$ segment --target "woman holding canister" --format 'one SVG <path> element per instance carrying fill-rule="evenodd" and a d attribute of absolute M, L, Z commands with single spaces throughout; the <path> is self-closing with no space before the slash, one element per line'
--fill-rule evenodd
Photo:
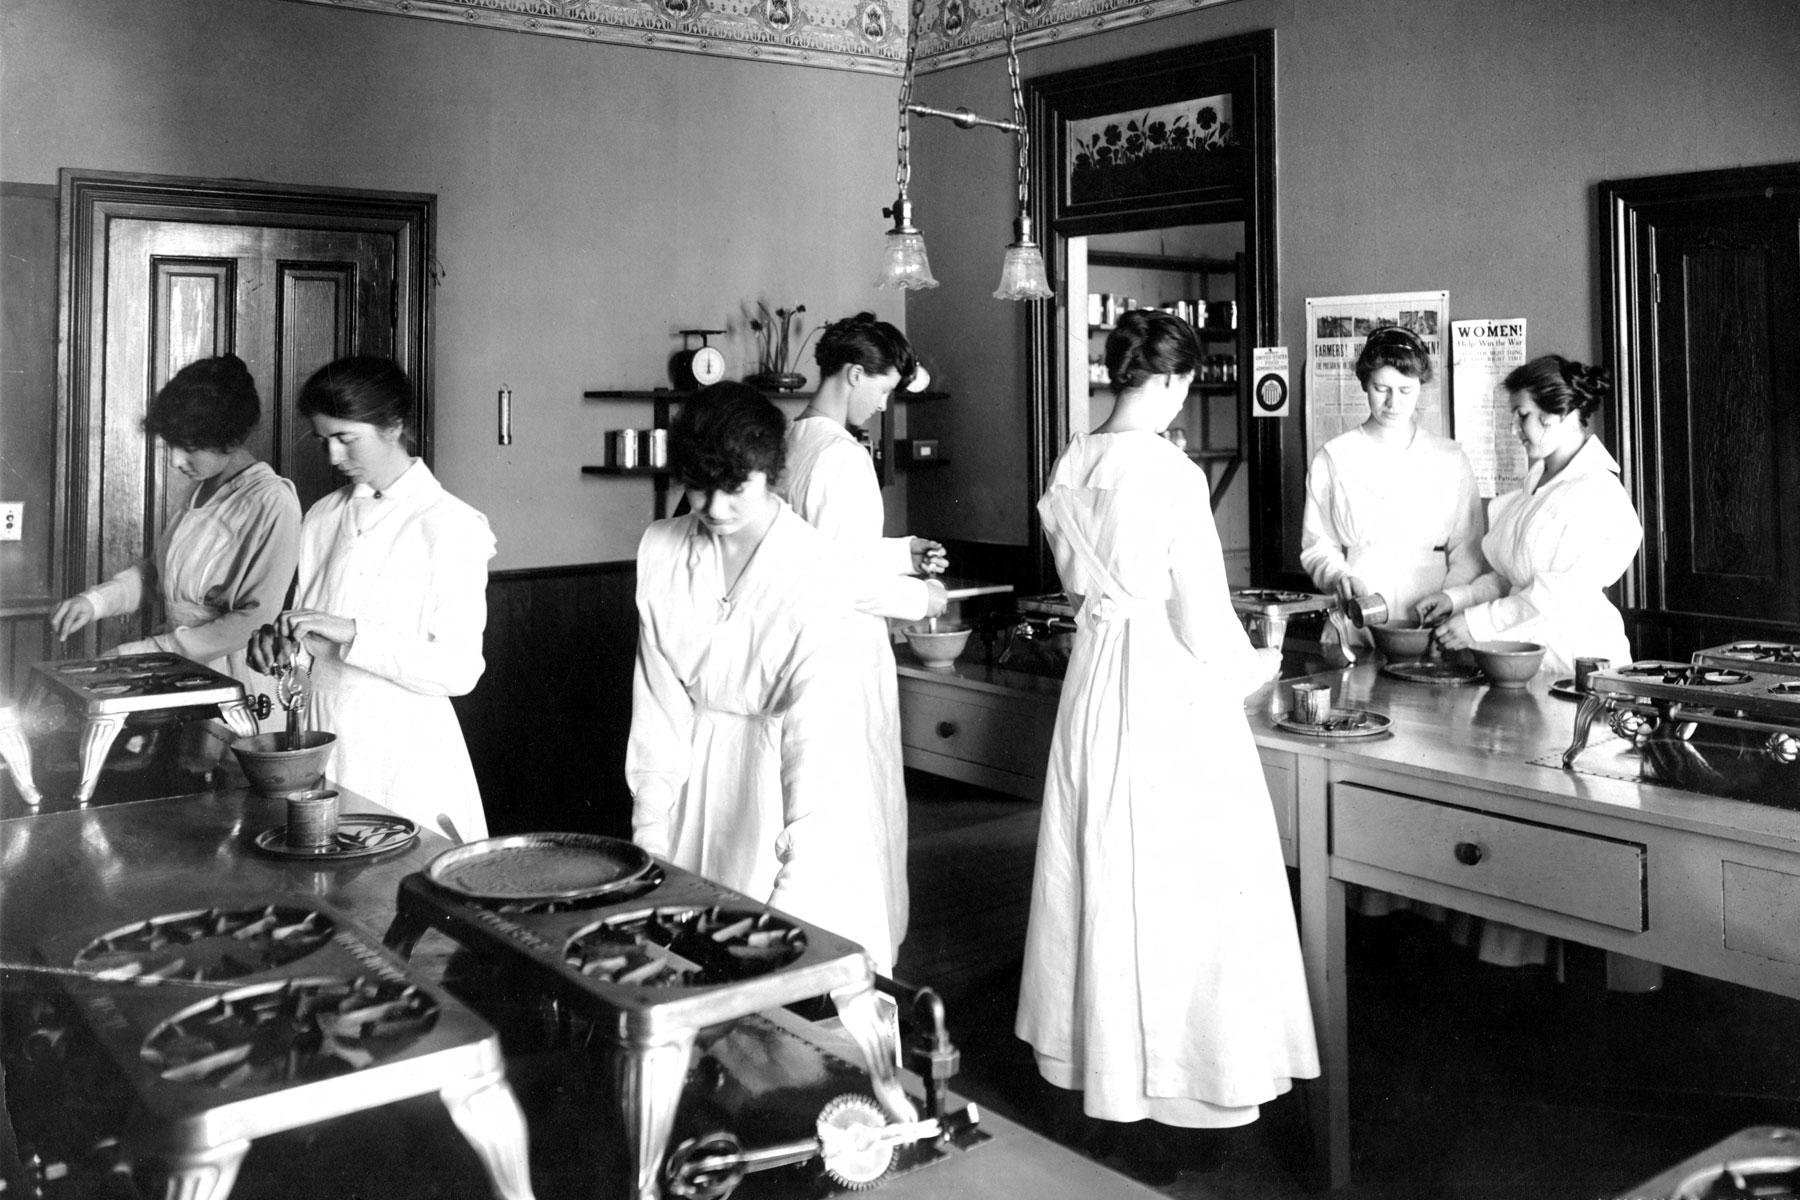
<path fill-rule="evenodd" d="M 482 674 L 487 564 L 497 545 L 484 515 L 447 492 L 422 461 L 412 456 L 408 426 L 416 404 L 411 383 L 397 364 L 385 358 L 351 357 L 321 367 L 303 386 L 296 404 L 347 485 L 317 502 L 304 519 L 295 606 L 259 631 L 248 646 L 251 665 L 265 674 L 292 660 L 310 668 L 311 724 L 337 734 L 327 778 L 459 841 L 487 837 L 487 822 L 466 744 L 449 697 L 469 693 Z"/>

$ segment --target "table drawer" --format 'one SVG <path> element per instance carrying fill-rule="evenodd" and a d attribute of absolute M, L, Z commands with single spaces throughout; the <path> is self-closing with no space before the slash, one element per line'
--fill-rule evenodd
<path fill-rule="evenodd" d="M 981 702 L 974 694 L 951 695 L 902 687 L 899 695 L 903 746 L 1040 779 L 1047 766 L 1054 718 Z"/>
<path fill-rule="evenodd" d="M 1332 788 L 1332 856 L 1635 933 L 1647 929 L 1645 846 L 1341 782 Z"/>

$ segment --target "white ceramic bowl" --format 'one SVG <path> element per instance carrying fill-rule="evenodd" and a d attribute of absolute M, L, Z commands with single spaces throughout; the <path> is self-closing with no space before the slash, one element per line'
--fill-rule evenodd
<path fill-rule="evenodd" d="M 1475 643 L 1470 652 L 1491 685 L 1508 688 L 1523 688 L 1540 667 L 1545 654 L 1545 648 L 1537 643 L 1505 641 Z"/>
<path fill-rule="evenodd" d="M 940 622 L 935 631 L 924 625 L 909 626 L 903 631 L 910 646 L 927 669 L 946 672 L 951 671 L 955 660 L 965 647 L 971 631 L 969 626 L 961 624 L 948 624 Z"/>

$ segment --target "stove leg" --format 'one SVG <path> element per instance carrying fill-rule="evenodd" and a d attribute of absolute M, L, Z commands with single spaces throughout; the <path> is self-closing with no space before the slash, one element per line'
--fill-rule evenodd
<path fill-rule="evenodd" d="M 490 1076 L 471 1085 L 464 1083 L 444 1088 L 440 1094 L 455 1124 L 481 1159 L 497 1200 L 534 1200 L 529 1173 L 529 1145 L 525 1119 L 514 1094 L 502 1075 Z"/>
<path fill-rule="evenodd" d="M 893 1023 L 884 1018 L 884 1008 L 877 1000 L 873 981 L 848 986 L 833 991 L 832 996 L 842 1025 L 861 1051 L 878 1101 L 894 1122 L 909 1123 L 920 1119 L 898 1080 L 896 1070 L 898 1044 Z"/>
<path fill-rule="evenodd" d="M 400 908 L 383 937 L 383 946 L 397 955 L 404 961 L 410 960 L 418 941 L 429 929 L 429 921 L 425 918 Z"/>
<path fill-rule="evenodd" d="M 219 716 L 237 737 L 252 737 L 258 733 L 258 722 L 250 710 L 247 701 L 241 698 L 233 701 L 226 701 L 218 705 Z"/>
<path fill-rule="evenodd" d="M 667 1040 L 656 1044 L 635 1043 L 614 1046 L 609 1053 L 610 1067 L 623 1118 L 628 1167 L 632 1181 L 631 1200 L 661 1200 L 660 1178 L 677 1107 L 684 1089 L 698 1030 L 672 1030 Z"/>
<path fill-rule="evenodd" d="M 170 1154 L 161 1158 L 160 1163 L 168 1170 L 159 1200 L 225 1200 L 234 1185 L 241 1164 L 251 1145 L 250 1140 L 239 1140 L 216 1146 Z"/>
<path fill-rule="evenodd" d="M 125 722 L 125 713 L 108 713 L 87 716 L 84 721 L 80 742 L 81 779 L 76 798 L 78 805 L 86 805 L 94 793 L 109 750 Z"/>
<path fill-rule="evenodd" d="M 1603 707 L 1603 702 L 1591 692 L 1582 696 L 1576 716 L 1573 741 L 1562 757 L 1562 765 L 1565 770 L 1572 768 L 1573 762 L 1586 746 L 1592 722 Z"/>
<path fill-rule="evenodd" d="M 35 785 L 29 744 L 23 731 L 23 724 L 16 708 L 9 705 L 0 708 L 0 754 L 11 773 L 17 790 L 26 805 L 36 808 L 41 804 L 41 795 Z"/>

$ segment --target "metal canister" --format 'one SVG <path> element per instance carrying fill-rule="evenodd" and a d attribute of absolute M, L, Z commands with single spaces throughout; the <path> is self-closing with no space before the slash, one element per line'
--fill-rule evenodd
<path fill-rule="evenodd" d="M 632 468 L 638 465 L 638 452 L 639 448 L 638 431 L 634 429 L 622 429 L 613 431 L 609 434 L 611 459 L 611 465 L 617 468 Z"/>
<path fill-rule="evenodd" d="M 668 433 L 666 429 L 658 428 L 644 431 L 640 434 L 640 447 L 639 460 L 642 465 L 652 468 L 663 468 L 667 466 L 667 445 Z"/>
<path fill-rule="evenodd" d="M 1598 657 L 1576 657 L 1574 661 L 1574 686 L 1576 691 L 1585 694 L 1591 690 L 1589 678 L 1593 672 L 1609 670 L 1611 665 L 1609 659 Z"/>
<path fill-rule="evenodd" d="M 1344 607 L 1354 624 L 1359 628 L 1384 624 L 1389 616 L 1389 605 L 1381 594 L 1367 594 L 1345 600 Z"/>

